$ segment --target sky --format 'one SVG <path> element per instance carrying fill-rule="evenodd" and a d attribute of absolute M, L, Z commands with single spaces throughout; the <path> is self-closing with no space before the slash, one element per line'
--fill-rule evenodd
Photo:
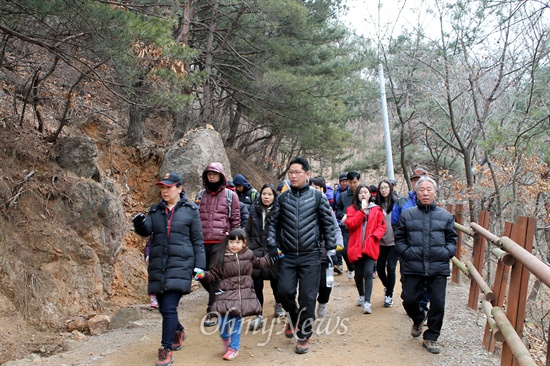
<path fill-rule="evenodd" d="M 426 10 L 427 5 L 421 6 L 426 1 L 412 0 L 347 0 L 346 2 L 349 8 L 349 12 L 342 20 L 358 33 L 369 38 L 376 38 L 379 31 L 381 35 L 398 35 L 403 27 L 413 29 L 415 25 L 420 23 L 427 32 L 431 33 L 438 32 L 438 22 L 432 18 Z"/>

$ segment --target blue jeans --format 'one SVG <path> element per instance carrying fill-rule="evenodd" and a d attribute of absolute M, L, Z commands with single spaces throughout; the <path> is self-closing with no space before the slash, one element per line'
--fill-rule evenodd
<path fill-rule="evenodd" d="M 159 311 L 162 316 L 162 336 L 161 345 L 166 349 L 172 349 L 172 345 L 175 339 L 175 335 L 176 331 L 181 331 L 185 328 L 179 322 L 177 310 L 182 293 L 180 292 L 169 291 L 162 294 L 156 294 L 159 307 Z"/>
<path fill-rule="evenodd" d="M 242 317 L 239 315 L 234 315 L 226 314 L 221 317 L 219 322 L 220 336 L 222 340 L 226 340 L 230 339 L 229 347 L 237 351 L 239 350 L 240 346 L 240 340 L 242 328 Z"/>

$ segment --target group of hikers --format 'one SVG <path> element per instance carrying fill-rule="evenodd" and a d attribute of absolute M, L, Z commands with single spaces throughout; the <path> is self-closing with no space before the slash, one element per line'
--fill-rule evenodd
<path fill-rule="evenodd" d="M 287 177 L 277 186 L 266 182 L 258 192 L 241 173 L 228 182 L 222 163 L 214 162 L 207 165 L 202 174 L 203 188 L 195 199 L 188 198 L 184 190 L 182 176 L 175 172 L 167 173 L 157 184 L 160 188 L 161 200 L 150 208 L 147 214 L 137 214 L 132 221 L 137 234 L 149 238 L 145 251 L 148 268 L 148 291 L 162 316 L 162 337 L 156 366 L 167 366 L 173 363 L 173 352 L 181 349 L 187 334 L 178 317 L 178 306 L 181 296 L 190 292 L 193 279 L 199 281 L 209 294 L 203 326 L 219 326 L 223 349 L 223 360 L 234 360 L 238 355 L 244 317 L 254 316 L 249 326 L 256 331 L 264 325 L 264 282 L 268 279 L 275 299 L 274 316 L 286 315 L 285 336 L 296 339 L 295 352 L 301 354 L 308 353 L 314 318 L 325 316 L 332 288 L 331 273 L 344 274 L 345 262 L 349 281 L 354 279 L 358 294 L 356 305 L 362 308 L 362 314 L 372 314 L 371 296 L 374 276 L 378 276 L 384 287 L 384 307 L 391 307 L 393 303 L 397 261 L 400 262 L 403 307 L 413 322 L 411 334 L 414 338 L 423 335 L 423 347 L 433 354 L 441 352 L 437 342 L 443 322 L 447 278 L 450 273 L 449 260 L 455 254 L 457 237 L 452 215 L 435 204 L 437 184 L 424 169 L 416 169 L 410 179 L 414 189 L 402 198 L 395 191 L 395 181 L 384 179 L 377 186 L 360 184 L 361 174 L 357 171 L 340 174 L 338 186 L 332 188 L 321 175 L 312 177 L 309 162 L 298 155 L 288 164 Z M 421 328 L 427 320 L 427 331 Z"/>

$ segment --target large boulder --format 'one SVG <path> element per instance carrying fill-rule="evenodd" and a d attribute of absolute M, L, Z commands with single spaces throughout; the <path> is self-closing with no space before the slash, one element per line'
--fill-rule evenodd
<path fill-rule="evenodd" d="M 57 158 L 57 162 L 62 168 L 75 174 L 80 177 L 100 181 L 100 172 L 98 166 L 98 149 L 94 140 L 88 137 L 69 137 L 59 140 L 59 154 Z"/>
<path fill-rule="evenodd" d="M 201 128 L 190 131 L 183 137 L 171 146 L 165 154 L 163 163 L 160 170 L 160 176 L 172 171 L 180 173 L 184 180 L 184 188 L 190 198 L 194 198 L 200 189 L 202 189 L 202 182 L 201 177 L 205 167 L 211 162 L 217 161 L 223 164 L 225 171 L 228 180 L 232 180 L 230 163 L 223 144 L 220 134 L 212 128 Z"/>

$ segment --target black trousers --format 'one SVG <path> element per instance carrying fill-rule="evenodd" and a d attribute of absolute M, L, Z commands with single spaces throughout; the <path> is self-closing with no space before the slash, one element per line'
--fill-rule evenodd
<path fill-rule="evenodd" d="M 316 299 L 319 287 L 321 267 L 320 253 L 310 253 L 297 255 L 287 254 L 279 260 L 278 292 L 281 298 L 281 303 L 286 312 L 290 322 L 291 327 L 297 327 L 297 336 L 301 339 L 310 338 L 312 334 L 312 326 L 315 319 L 315 311 Z M 300 290 L 298 296 L 298 304 L 296 300 L 298 286 Z"/>
<path fill-rule="evenodd" d="M 321 265 L 321 269 L 319 287 L 317 301 L 320 304 L 327 304 L 329 300 L 332 289 L 332 287 L 327 287 L 326 284 L 326 272 L 328 267 L 328 263 L 322 261 Z"/>
<path fill-rule="evenodd" d="M 407 275 L 401 275 L 402 289 L 401 297 L 403 301 L 403 306 L 409 317 L 413 320 L 414 324 L 421 324 L 424 318 L 424 313 L 419 307 L 420 300 L 425 291 L 429 293 L 430 297 L 430 305 L 428 313 L 428 328 L 423 334 L 423 338 L 427 340 L 437 341 L 442 327 L 444 314 L 447 280 L 447 276 L 429 276 Z"/>
<path fill-rule="evenodd" d="M 208 291 L 209 297 L 207 307 L 207 313 L 209 313 L 211 306 L 215 300 L 215 294 L 217 287 L 218 283 L 210 283 L 206 284 L 202 283 L 203 287 Z M 206 269 L 207 271 L 210 267 L 211 260 L 216 247 L 223 244 L 221 242 L 220 243 L 210 244 L 204 244 L 205 249 L 206 265 Z"/>
<path fill-rule="evenodd" d="M 354 264 L 349 261 L 347 253 L 348 249 L 349 237 L 349 232 L 347 229 L 343 229 L 342 232 L 344 247 L 343 254 L 343 258 L 349 271 L 353 271 L 356 269 L 355 268 Z"/>

